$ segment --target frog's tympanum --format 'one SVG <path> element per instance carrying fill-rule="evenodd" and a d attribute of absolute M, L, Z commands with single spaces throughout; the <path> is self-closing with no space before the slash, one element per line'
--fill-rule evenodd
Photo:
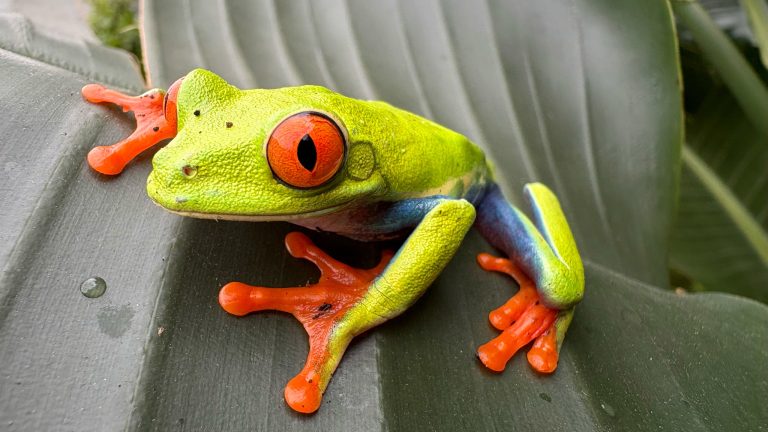
<path fill-rule="evenodd" d="M 373 269 L 355 269 L 326 255 L 304 234 L 293 232 L 284 239 L 290 255 L 309 260 L 320 268 L 320 282 L 300 288 L 264 288 L 233 281 L 220 288 L 219 303 L 227 312 L 239 316 L 262 310 L 280 310 L 294 315 L 309 334 L 309 354 L 303 370 L 286 384 L 285 401 L 295 410 L 307 414 L 318 410 L 323 393 L 352 338 L 404 312 L 422 295 L 454 255 L 472 225 L 507 258 L 481 254 L 476 258 L 483 269 L 510 274 L 521 287 L 507 303 L 490 313 L 490 321 L 502 334 L 477 349 L 479 360 L 492 371 L 501 371 L 517 350 L 534 340 L 526 358 L 537 372 L 553 373 L 564 337 L 584 290 L 584 268 L 567 222 L 555 195 L 541 183 L 528 184 L 524 191 L 533 209 L 531 219 L 510 204 L 494 182 L 492 170 L 480 148 L 458 133 L 383 102 L 352 99 L 318 86 L 240 90 L 209 71 L 194 70 L 171 86 L 167 93 L 157 89 L 133 98 L 94 84 L 84 87 L 83 94 L 89 102 L 112 102 L 135 114 L 137 129 L 129 138 L 111 146 L 94 148 L 87 157 L 94 170 L 110 175 L 119 174 L 132 158 L 158 141 L 173 139 L 155 155 L 147 186 L 149 197 L 162 207 L 183 216 L 250 221 L 287 221 L 310 229 L 327 231 L 368 242 L 404 236 L 405 241 L 394 255 L 386 253 Z"/>

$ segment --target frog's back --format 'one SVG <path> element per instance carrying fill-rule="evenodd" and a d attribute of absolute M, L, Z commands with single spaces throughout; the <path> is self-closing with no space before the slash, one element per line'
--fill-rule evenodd
<path fill-rule="evenodd" d="M 311 101 L 312 105 L 325 107 L 327 113 L 336 118 L 346 130 L 349 142 L 349 151 L 373 154 L 375 171 L 383 177 L 387 190 L 379 198 L 385 201 L 395 201 L 411 198 L 440 195 L 456 198 L 470 198 L 492 181 L 492 174 L 483 151 L 465 136 L 418 115 L 393 106 L 385 102 L 360 100 L 348 97 L 319 86 L 300 86 L 273 90 L 288 106 L 292 100 Z M 369 147 L 371 151 L 361 151 L 362 147 Z"/>
<path fill-rule="evenodd" d="M 394 200 L 439 195 L 468 199 L 477 194 L 491 181 L 492 175 L 483 151 L 466 137 L 458 133 L 422 117 L 380 101 L 357 101 L 355 115 L 342 117 L 354 119 L 346 123 L 353 145 L 370 145 L 375 156 L 377 168 L 386 181 L 389 189 L 387 198 Z"/>

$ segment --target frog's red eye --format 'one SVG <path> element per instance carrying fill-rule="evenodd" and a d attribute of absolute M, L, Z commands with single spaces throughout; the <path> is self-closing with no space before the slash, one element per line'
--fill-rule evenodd
<path fill-rule="evenodd" d="M 291 116 L 283 121 L 274 129 L 267 143 L 267 157 L 270 167 L 277 178 L 289 185 L 299 188 L 309 188 L 321 185 L 330 180 L 339 170 L 343 162 L 345 151 L 344 137 L 339 127 L 333 120 L 322 114 L 313 112 L 303 112 Z"/>

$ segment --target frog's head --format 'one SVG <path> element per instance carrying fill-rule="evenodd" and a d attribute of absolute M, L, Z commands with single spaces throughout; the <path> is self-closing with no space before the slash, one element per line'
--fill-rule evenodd
<path fill-rule="evenodd" d="M 154 156 L 152 172 L 147 181 L 148 194 L 156 203 L 173 212 L 199 217 L 245 220 L 283 220 L 323 215 L 367 199 L 383 191 L 385 182 L 377 171 L 370 143 L 358 141 L 344 120 L 358 122 L 349 118 L 360 102 L 347 98 L 322 87 L 306 86 L 270 90 L 260 89 L 243 91 L 230 85 L 217 75 L 204 70 L 195 70 L 183 78 L 175 96 L 177 109 L 177 132 L 175 138 Z"/>

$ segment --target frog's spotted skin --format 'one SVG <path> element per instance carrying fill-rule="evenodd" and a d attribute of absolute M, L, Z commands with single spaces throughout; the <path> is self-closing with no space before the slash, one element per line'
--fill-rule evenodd
<path fill-rule="evenodd" d="M 351 339 L 407 310 L 425 291 L 454 255 L 466 233 L 474 224 L 484 237 L 510 258 L 480 254 L 477 262 L 486 270 L 506 273 L 517 280 L 521 291 L 489 316 L 491 323 L 503 333 L 477 350 L 483 365 L 500 372 L 518 349 L 536 339 L 527 357 L 532 368 L 545 374 L 556 370 L 558 352 L 584 288 L 583 268 L 569 226 L 554 194 L 542 184 L 527 184 L 525 191 L 533 208 L 533 222 L 504 199 L 481 150 L 462 135 L 385 103 L 351 99 L 317 86 L 246 90 L 236 89 L 211 72 L 196 69 L 172 86 L 162 104 L 148 102 L 147 94 L 135 99 L 94 85 L 83 90 L 91 102 L 115 102 L 140 116 L 137 133 L 118 144 L 98 150 L 100 158 L 89 159 L 95 169 L 108 174 L 118 174 L 132 157 L 167 135 L 175 138 L 155 156 L 147 187 L 150 197 L 166 209 L 186 216 L 257 221 L 287 220 L 302 226 L 364 240 L 408 236 L 395 255 L 385 254 L 376 268 L 364 271 L 342 264 L 323 253 L 304 234 L 290 233 L 285 244 L 293 256 L 310 260 L 322 270 L 318 284 L 292 288 L 261 288 L 233 282 L 223 286 L 218 299 L 223 308 L 236 316 L 270 308 L 291 313 L 305 326 L 311 347 L 304 369 L 287 384 L 284 397 L 293 410 L 309 414 L 319 408 L 325 390 Z M 164 133 L 152 135 L 155 126 Z M 175 124 L 178 130 L 166 132 Z"/>
<path fill-rule="evenodd" d="M 366 102 L 348 98 L 318 86 L 293 87 L 269 90 L 259 89 L 241 91 L 210 72 L 197 70 L 185 76 L 178 94 L 178 132 L 175 139 L 154 156 L 153 171 L 148 180 L 148 192 L 151 198 L 169 210 L 204 217 L 255 220 L 298 219 L 307 214 L 325 214 L 341 208 L 375 201 L 396 201 L 432 190 L 442 192 L 448 184 L 453 188 L 459 179 L 474 175 L 481 179 L 488 176 L 483 153 L 475 146 L 469 145 L 463 136 L 422 118 L 379 102 Z M 323 113 L 336 121 L 347 136 L 348 149 L 343 170 L 331 183 L 312 189 L 291 188 L 276 179 L 266 159 L 265 144 L 276 125 L 291 115 L 307 111 Z M 435 155 L 432 147 L 402 145 L 406 142 L 441 142 L 440 155 Z M 195 178 L 188 178 L 182 171 L 184 166 L 196 167 Z M 234 125 L 227 129 L 227 121 Z"/>

